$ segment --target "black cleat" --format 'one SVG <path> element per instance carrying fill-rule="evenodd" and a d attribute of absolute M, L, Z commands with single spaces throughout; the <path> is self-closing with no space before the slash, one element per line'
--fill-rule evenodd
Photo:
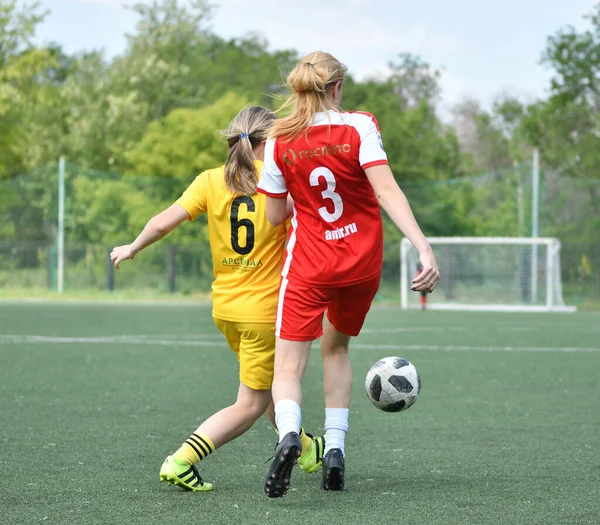
<path fill-rule="evenodd" d="M 344 457 L 341 449 L 335 448 L 327 452 L 323 458 L 322 489 L 336 491 L 343 490 L 344 486 L 344 474 L 345 466 Z"/>
<path fill-rule="evenodd" d="M 282 440 L 275 449 L 274 456 L 272 461 L 266 478 L 264 487 L 266 495 L 271 498 L 279 498 L 286 494 L 290 486 L 291 476 L 292 469 L 297 462 L 302 452 L 302 446 L 298 434 L 294 432 L 290 432 L 284 436 Z"/>

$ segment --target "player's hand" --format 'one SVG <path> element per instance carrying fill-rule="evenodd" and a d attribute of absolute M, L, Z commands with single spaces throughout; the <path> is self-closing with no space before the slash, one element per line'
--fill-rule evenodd
<path fill-rule="evenodd" d="M 122 261 L 128 259 L 133 259 L 137 252 L 134 251 L 131 244 L 125 245 L 116 247 L 112 249 L 110 256 L 112 262 L 117 269 L 119 269 L 119 266 Z"/>
<path fill-rule="evenodd" d="M 425 251 L 419 254 L 422 267 L 422 271 L 412 280 L 411 291 L 431 292 L 435 289 L 440 278 L 440 274 L 431 246 Z"/>

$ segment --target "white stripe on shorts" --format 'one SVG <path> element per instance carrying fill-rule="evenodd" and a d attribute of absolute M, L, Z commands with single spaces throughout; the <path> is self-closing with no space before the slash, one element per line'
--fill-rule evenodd
<path fill-rule="evenodd" d="M 281 273 L 282 279 L 279 296 L 276 323 L 276 328 L 275 335 L 279 338 L 282 324 L 282 319 L 285 293 L 289 280 L 285 277 L 287 277 L 293 256 L 293 251 L 296 241 L 296 231 L 297 227 L 296 210 L 294 206 L 291 222 L 293 230 L 287 245 L 287 254 L 286 261 Z"/>

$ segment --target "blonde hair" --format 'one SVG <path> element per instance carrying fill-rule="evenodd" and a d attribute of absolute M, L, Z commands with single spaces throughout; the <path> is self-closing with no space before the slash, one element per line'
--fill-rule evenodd
<path fill-rule="evenodd" d="M 347 68 L 329 53 L 317 51 L 309 54 L 302 58 L 288 76 L 287 83 L 293 93 L 282 106 L 279 111 L 289 107 L 293 108 L 292 113 L 287 117 L 280 119 L 273 125 L 270 135 L 272 137 L 287 137 L 291 139 L 300 134 L 302 130 L 308 129 L 315 113 L 336 109 L 337 105 L 332 96 L 331 89 L 337 82 L 343 82 Z"/>
<path fill-rule="evenodd" d="M 261 106 L 252 106 L 241 110 L 231 123 L 228 129 L 223 132 L 227 139 L 229 150 L 228 158 L 225 164 L 225 181 L 228 188 L 233 193 L 243 195 L 255 195 L 258 181 L 258 174 L 254 163 L 255 159 L 253 149 L 267 139 L 269 130 L 276 118 L 273 112 Z"/>

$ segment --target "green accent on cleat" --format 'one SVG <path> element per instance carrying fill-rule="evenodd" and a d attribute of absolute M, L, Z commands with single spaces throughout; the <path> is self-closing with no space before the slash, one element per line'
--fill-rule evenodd
<path fill-rule="evenodd" d="M 307 433 L 307 436 L 311 437 L 311 445 L 308 451 L 298 459 L 298 464 L 303 471 L 307 473 L 313 473 L 317 471 L 322 462 L 326 439 L 324 435 L 318 436 L 313 436 Z"/>
<path fill-rule="evenodd" d="M 166 481 L 170 485 L 177 485 L 186 490 L 194 492 L 201 491 L 210 491 L 214 486 L 210 483 L 204 483 L 195 466 L 183 461 L 177 459 L 172 456 L 168 456 L 162 465 L 160 471 L 160 482 Z"/>

